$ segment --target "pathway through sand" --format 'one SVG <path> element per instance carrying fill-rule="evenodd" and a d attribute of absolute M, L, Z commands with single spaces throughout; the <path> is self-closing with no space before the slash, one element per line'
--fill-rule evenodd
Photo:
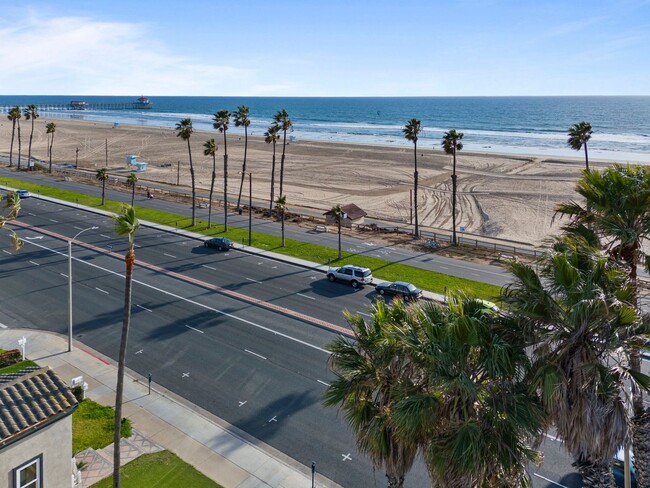
<path fill-rule="evenodd" d="M 552 223 L 555 203 L 577 198 L 573 188 L 583 166 L 582 160 L 564 161 L 535 157 L 461 153 L 457 157 L 458 189 L 458 226 L 463 226 L 467 232 L 538 244 L 550 233 L 558 229 L 559 222 Z M 284 185 L 288 204 L 316 208 L 324 212 L 337 204 L 355 203 L 372 216 L 404 222 L 409 222 L 409 193 L 413 186 L 413 148 L 373 146 L 298 140 L 287 147 Z M 75 148 L 79 148 L 79 167 L 93 169 L 105 166 L 105 140 L 108 139 L 110 173 L 128 174 L 125 158 L 127 154 L 136 154 L 140 160 L 149 162 L 147 171 L 138 175 L 140 179 L 175 184 L 180 160 L 180 183 L 190 185 L 187 145 L 170 129 L 136 126 L 113 128 L 111 124 L 69 120 L 55 120 L 56 128 L 53 155 L 54 162 L 75 162 Z M 419 217 L 422 225 L 446 229 L 451 228 L 451 158 L 440 150 L 418 149 L 418 162 L 420 174 Z M 249 139 L 247 171 L 253 172 L 254 199 L 269 199 L 272 150 L 270 145 L 254 134 Z M 218 144 L 216 189 L 221 192 L 223 176 L 223 135 L 216 132 L 195 132 L 191 139 L 197 186 L 209 189 L 212 159 L 203 155 L 203 143 L 213 137 Z M 230 200 L 236 201 L 243 155 L 244 137 L 237 134 L 228 134 Z M 47 160 L 46 119 L 36 120 L 32 152 L 35 158 Z M 0 124 L 0 153 L 9 154 L 11 126 L 6 120 Z M 22 123 L 23 161 L 27 152 L 29 127 Z M 279 172 L 282 143 L 276 146 L 276 186 L 279 182 Z M 14 143 L 14 161 L 17 157 L 17 143 Z M 248 187 L 245 183 L 243 194 L 247 197 Z"/>

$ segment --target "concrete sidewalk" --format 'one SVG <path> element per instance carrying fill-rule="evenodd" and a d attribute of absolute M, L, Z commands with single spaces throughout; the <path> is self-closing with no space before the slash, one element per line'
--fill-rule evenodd
<path fill-rule="evenodd" d="M 228 424 L 221 419 L 154 384 L 149 395 L 146 379 L 127 370 L 125 381 L 123 415 L 131 419 L 134 429 L 155 443 L 176 454 L 210 478 L 227 488 L 288 488 L 311 487 L 311 473 L 310 469 L 282 453 Z M 18 348 L 18 339 L 27 338 L 26 357 L 42 366 L 49 366 L 68 384 L 73 377 L 82 376 L 88 384 L 87 396 L 100 404 L 114 406 L 117 367 L 110 359 L 80 343 L 75 342 L 72 352 L 67 352 L 67 338 L 53 333 L 30 329 L 12 329 L 0 328 L 0 348 L 9 349 Z M 317 473 L 315 486 L 334 488 L 340 486 Z"/>

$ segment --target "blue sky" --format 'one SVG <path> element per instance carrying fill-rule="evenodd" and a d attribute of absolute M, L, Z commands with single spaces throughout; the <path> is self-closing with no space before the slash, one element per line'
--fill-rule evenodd
<path fill-rule="evenodd" d="M 650 1 L 449 0 L 445 2 L 434 0 L 284 0 L 269 2 L 253 0 L 186 0 L 182 2 L 139 0 L 38 0 L 4 3 L 0 23 L 0 64 L 4 72 L 0 94 L 120 95 L 257 96 L 455 96 L 498 95 L 650 95 Z"/>

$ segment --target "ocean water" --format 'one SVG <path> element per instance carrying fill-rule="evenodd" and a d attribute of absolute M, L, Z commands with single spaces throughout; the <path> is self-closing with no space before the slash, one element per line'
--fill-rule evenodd
<path fill-rule="evenodd" d="M 291 137 L 297 140 L 319 140 L 382 145 L 408 146 L 412 144 L 404 139 L 402 129 L 410 118 L 421 119 L 423 131 L 418 142 L 419 147 L 439 149 L 443 132 L 453 128 L 464 133 L 464 150 L 473 151 L 583 158 L 583 152 L 572 151 L 566 144 L 567 130 L 572 124 L 584 120 L 591 122 L 594 132 L 589 144 L 590 158 L 613 160 L 621 162 L 650 162 L 650 97 L 481 97 L 313 98 L 269 97 L 150 97 L 154 107 L 150 110 L 133 110 L 39 111 L 42 119 L 68 118 L 150 126 L 173 127 L 183 118 L 191 117 L 197 130 L 212 130 L 212 115 L 219 109 L 235 110 L 240 104 L 250 107 L 250 134 L 261 136 L 271 123 L 273 114 L 284 107 L 295 125 Z M 89 103 L 117 103 L 134 101 L 138 97 L 56 96 L 0 96 L 0 106 L 10 104 L 66 104 L 73 100 L 83 100 Z M 230 133 L 244 133 L 231 123 Z"/>

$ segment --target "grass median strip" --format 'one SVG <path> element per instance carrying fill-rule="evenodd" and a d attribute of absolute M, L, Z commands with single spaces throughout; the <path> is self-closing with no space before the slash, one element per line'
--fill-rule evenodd
<path fill-rule="evenodd" d="M 260 232 L 252 231 L 252 246 L 284 255 L 322 264 L 330 262 L 334 266 L 353 264 L 370 268 L 376 278 L 393 281 L 408 281 L 423 289 L 442 294 L 446 291 L 456 291 L 461 290 L 469 295 L 490 300 L 496 299 L 499 295 L 500 288 L 496 286 L 388 261 L 373 257 L 344 251 L 341 260 L 337 259 L 338 250 L 315 244 L 289 239 L 285 239 L 285 247 L 281 247 L 281 238 Z M 197 219 L 195 226 L 191 226 L 191 221 L 189 217 L 135 205 L 136 213 L 139 219 L 209 236 L 225 236 L 236 242 L 248 242 L 248 229 L 230 227 L 226 233 L 223 225 L 214 225 L 208 230 L 206 220 Z M 124 203 L 107 200 L 101 207 L 101 198 L 10 178 L 1 178 L 2 183 L 11 187 L 25 189 L 33 193 L 63 200 L 81 205 L 118 213 Z"/>

